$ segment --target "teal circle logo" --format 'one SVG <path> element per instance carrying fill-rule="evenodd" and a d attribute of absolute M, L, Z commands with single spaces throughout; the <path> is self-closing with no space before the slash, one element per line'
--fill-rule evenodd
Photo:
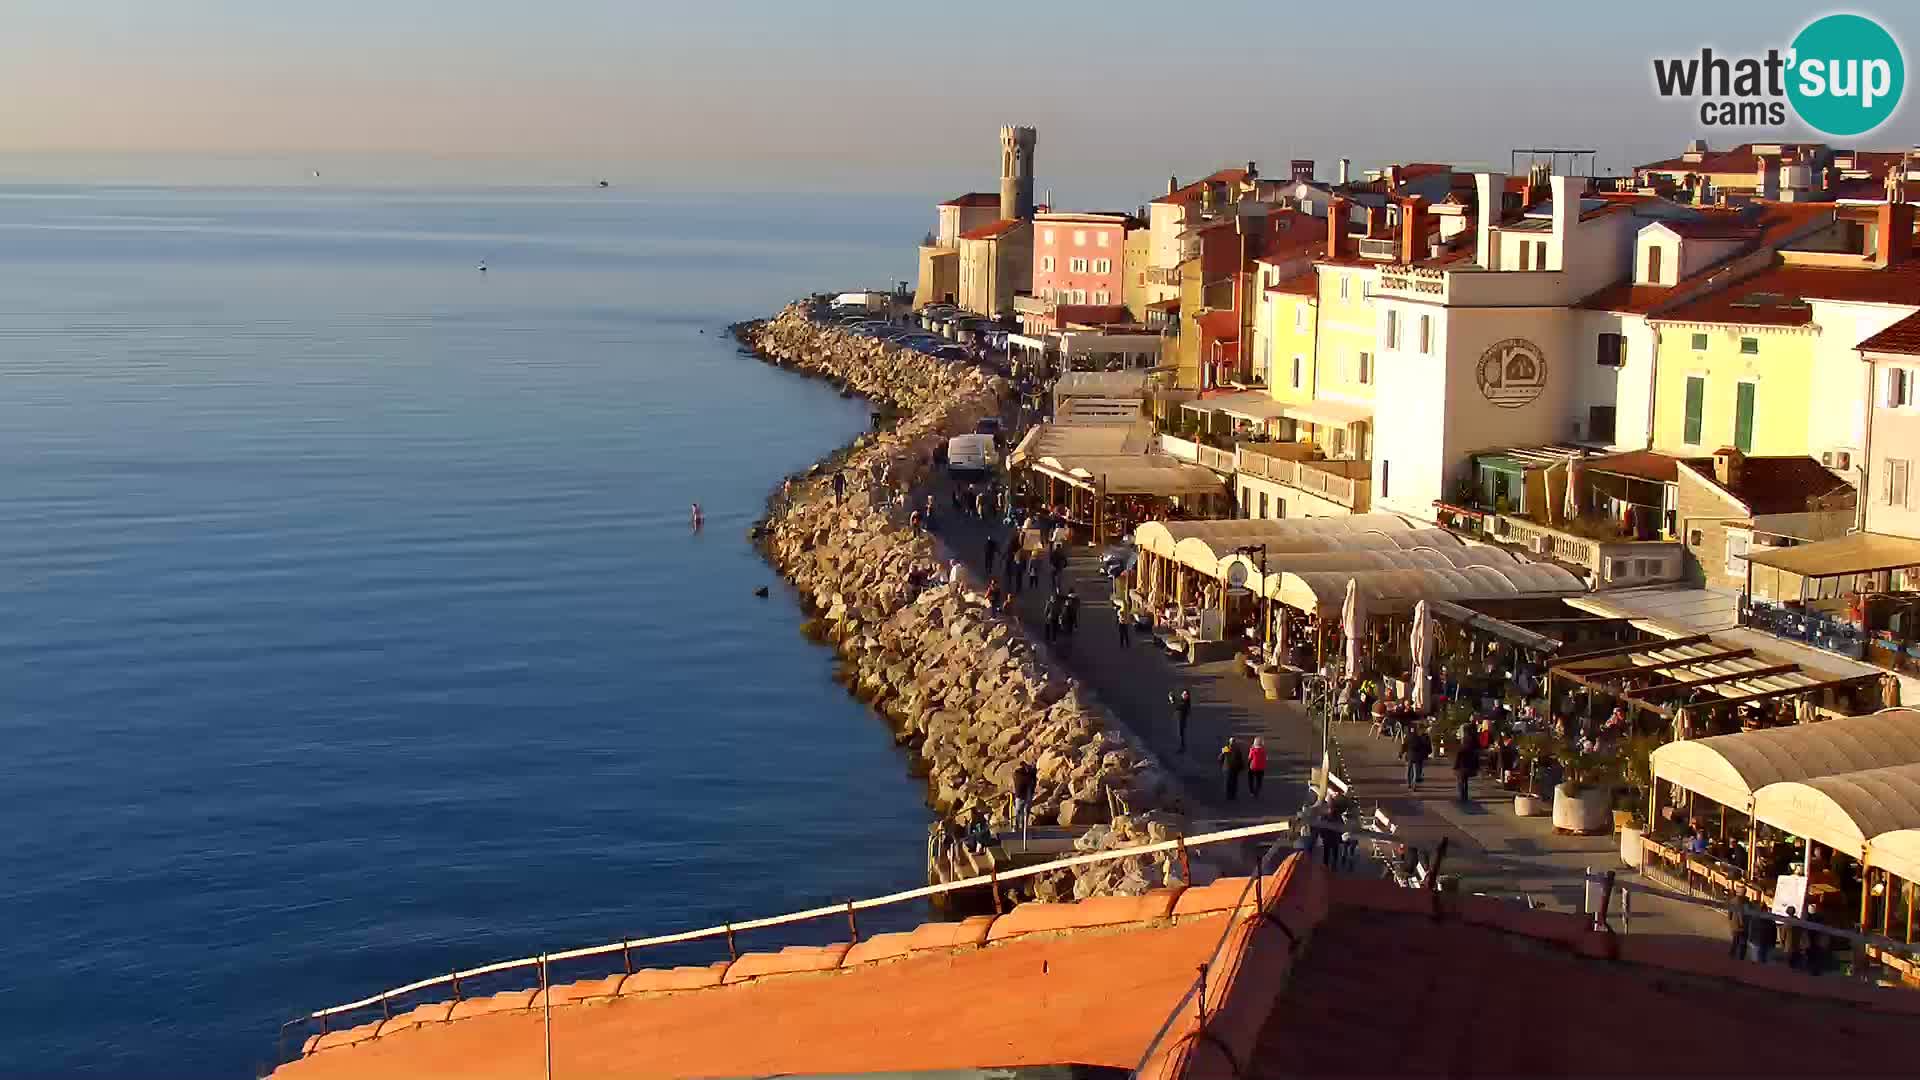
<path fill-rule="evenodd" d="M 1819 18 L 1802 29 L 1792 43 L 1792 67 L 1788 82 L 1788 97 L 1803 123 L 1829 136 L 1852 136 L 1871 131 L 1889 119 L 1898 105 L 1904 88 L 1904 61 L 1897 42 L 1878 22 L 1854 14 L 1836 14 Z"/>

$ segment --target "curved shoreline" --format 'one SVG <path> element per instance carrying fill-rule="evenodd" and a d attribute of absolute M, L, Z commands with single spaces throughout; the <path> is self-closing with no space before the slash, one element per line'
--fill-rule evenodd
<path fill-rule="evenodd" d="M 881 509 L 888 477 L 896 488 L 912 491 L 930 477 L 934 449 L 951 435 L 970 431 L 981 417 L 998 414 L 1005 381 L 965 364 L 950 363 L 817 323 L 796 303 L 773 318 L 734 326 L 735 337 L 763 361 L 821 378 L 900 412 L 892 431 L 862 434 L 794 481 L 790 500 L 775 494 L 769 514 L 753 530 L 766 558 L 798 591 L 812 628 L 839 653 L 845 685 L 886 718 L 928 782 L 928 802 L 945 823 L 965 822 L 981 811 L 995 823 L 1007 824 L 1014 768 L 1030 761 L 1040 773 L 1032 811 L 1034 824 L 1111 825 L 1088 846 L 1145 834 L 1159 840 L 1178 833 L 1179 824 L 1160 813 L 1180 809 L 1180 785 L 1160 761 L 1031 641 L 1018 619 L 990 611 L 978 595 L 946 583 L 914 590 L 908 574 L 941 558 L 933 537 L 915 534 Z M 1041 878 L 1034 891 L 1042 899 L 1139 892 L 1180 878 L 1171 859 L 1152 865 L 1090 867 L 1072 880 Z M 831 476 L 845 476 L 845 497 L 836 502 Z M 1109 821 L 1110 800 L 1128 813 Z"/>

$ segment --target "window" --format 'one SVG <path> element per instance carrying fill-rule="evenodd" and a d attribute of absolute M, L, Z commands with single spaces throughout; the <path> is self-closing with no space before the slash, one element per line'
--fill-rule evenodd
<path fill-rule="evenodd" d="M 1750 381 L 1741 381 L 1737 386 L 1734 444 L 1742 453 L 1752 453 L 1755 403 L 1757 384 Z"/>
<path fill-rule="evenodd" d="M 1112 270 L 1112 263 L 1110 259 L 1100 259 L 1095 261 L 1095 272 L 1101 274 L 1110 274 Z"/>
<path fill-rule="evenodd" d="M 1694 529 L 1689 532 L 1688 544 L 1692 547 L 1699 547 L 1703 541 L 1703 532 L 1698 529 Z"/>
<path fill-rule="evenodd" d="M 1423 313 L 1420 317 L 1420 324 L 1419 351 L 1423 354 L 1431 354 L 1431 337 L 1430 316 Z"/>
<path fill-rule="evenodd" d="M 1390 493 L 1390 462 L 1383 459 L 1381 463 L 1381 476 L 1380 493 L 1382 498 L 1388 497 Z"/>
<path fill-rule="evenodd" d="M 1727 529 L 1725 568 L 1729 576 L 1744 576 L 1746 572 L 1747 560 L 1752 540 L 1751 533 L 1741 530 Z"/>
<path fill-rule="evenodd" d="M 1303 356 L 1296 355 L 1293 359 L 1292 366 L 1292 386 L 1296 389 L 1302 388 L 1303 382 Z"/>
<path fill-rule="evenodd" d="M 1269 494 L 1262 491 L 1259 495 L 1259 518 L 1264 519 L 1268 518 L 1269 504 Z"/>
<path fill-rule="evenodd" d="M 1072 291 L 1073 299 L 1073 303 L 1077 305 L 1085 305 L 1087 302 L 1087 294 L 1085 290 L 1077 289 Z"/>
<path fill-rule="evenodd" d="M 1372 366 L 1370 353 L 1362 351 L 1357 355 L 1357 381 L 1363 385 L 1372 383 Z"/>
<path fill-rule="evenodd" d="M 1657 285 L 1663 283 L 1662 272 L 1663 248 L 1657 245 L 1648 247 L 1646 283 Z"/>
<path fill-rule="evenodd" d="M 1304 303 L 1297 303 L 1294 309 L 1295 315 L 1295 330 L 1305 330 L 1305 317 L 1306 307 Z"/>
<path fill-rule="evenodd" d="M 1329 443 L 1330 447 L 1328 456 L 1332 458 L 1339 458 L 1343 456 L 1345 447 L 1345 433 L 1343 428 L 1335 427 L 1329 427 Z"/>
<path fill-rule="evenodd" d="M 1530 243 L 1523 241 L 1519 244 L 1520 270 L 1525 271 L 1532 269 L 1531 262 L 1531 258 L 1532 248 Z"/>
<path fill-rule="evenodd" d="M 1042 242 L 1050 245 L 1055 242 L 1055 231 L 1049 228 L 1042 231 Z"/>
<path fill-rule="evenodd" d="M 1096 234 L 1097 246 L 1104 248 L 1110 246 L 1110 234 L 1106 231 L 1102 231 Z"/>
<path fill-rule="evenodd" d="M 1075 247 L 1085 246 L 1087 233 L 1083 230 L 1074 230 L 1073 237 L 1073 243 Z"/>
<path fill-rule="evenodd" d="M 1275 498 L 1275 517 L 1283 520 L 1286 516 L 1286 504 L 1284 498 L 1277 496 Z"/>
<path fill-rule="evenodd" d="M 1704 333 L 1696 333 L 1691 335 L 1691 348 L 1695 351 L 1707 351 L 1709 343 L 1708 335 Z"/>
<path fill-rule="evenodd" d="M 1050 273 L 1054 271 L 1055 267 L 1055 259 L 1051 256 L 1044 256 L 1041 261 L 1042 263 L 1042 271 Z"/>
<path fill-rule="evenodd" d="M 1625 340 L 1623 334 L 1613 333 L 1603 333 L 1598 336 L 1598 351 L 1596 360 L 1599 365 L 1617 368 L 1624 367 L 1625 351 Z"/>
<path fill-rule="evenodd" d="M 1547 270 L 1547 241 L 1536 241 L 1535 246 L 1535 270 Z"/>
<path fill-rule="evenodd" d="M 1759 346 L 1757 338 L 1753 337 L 1742 337 L 1740 340 L 1740 352 L 1744 355 L 1757 355 L 1759 351 Z"/>
<path fill-rule="evenodd" d="M 1909 504 L 1908 499 L 1909 461 L 1904 459 L 1889 459 L 1885 460 L 1884 468 L 1883 501 L 1888 505 L 1906 508 Z"/>
<path fill-rule="evenodd" d="M 1616 408 L 1612 406 L 1594 406 L 1589 408 L 1588 433 L 1588 441 L 1612 443 L 1615 439 L 1616 417 Z"/>
<path fill-rule="evenodd" d="M 1886 405 L 1890 408 L 1907 406 L 1913 403 L 1913 385 L 1912 372 L 1904 368 L 1892 367 L 1887 370 L 1887 390 Z"/>
<path fill-rule="evenodd" d="M 1371 279 L 1362 279 L 1362 300 L 1371 300 L 1372 283 Z"/>
<path fill-rule="evenodd" d="M 1110 302 L 1110 292 L 1102 289 L 1094 294 L 1094 302 L 1098 305 L 1108 305 Z"/>
<path fill-rule="evenodd" d="M 1084 273 L 1088 271 L 1088 260 L 1081 257 L 1075 257 L 1070 259 L 1070 272 L 1077 273 Z"/>
<path fill-rule="evenodd" d="M 1689 376 L 1686 383 L 1683 442 L 1689 445 L 1699 445 L 1702 440 L 1703 414 L 1705 378 L 1700 376 Z"/>
<path fill-rule="evenodd" d="M 1348 275 L 1339 275 L 1339 298 L 1344 301 L 1349 299 L 1349 279 Z"/>
<path fill-rule="evenodd" d="M 1398 348 L 1398 326 L 1397 311 L 1389 310 L 1386 314 L 1386 346 L 1390 349 Z"/>

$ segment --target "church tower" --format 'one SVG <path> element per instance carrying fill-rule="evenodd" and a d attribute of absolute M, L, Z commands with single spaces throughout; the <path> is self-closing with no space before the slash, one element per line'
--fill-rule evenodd
<path fill-rule="evenodd" d="M 1002 155 L 1000 198 L 1000 215 L 1002 219 L 1031 219 L 1035 212 L 1033 195 L 1034 183 L 1033 160 L 1037 136 L 1036 128 L 1025 126 L 1003 126 L 1000 131 Z"/>

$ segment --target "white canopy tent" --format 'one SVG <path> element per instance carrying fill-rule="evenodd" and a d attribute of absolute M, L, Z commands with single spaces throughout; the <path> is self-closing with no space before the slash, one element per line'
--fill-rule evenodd
<path fill-rule="evenodd" d="M 1392 514 L 1363 514 L 1340 517 L 1271 519 L 1237 519 L 1186 521 L 1150 521 L 1137 526 L 1133 537 L 1137 546 L 1165 558 L 1176 558 L 1179 543 L 1191 539 L 1203 540 L 1214 551 L 1229 551 L 1238 546 L 1266 543 L 1271 550 L 1325 550 L 1357 535 L 1367 533 L 1409 533 L 1417 531 L 1426 536 L 1441 536 L 1457 545 L 1458 539 L 1440 529 L 1416 529 L 1404 519 Z M 1289 549 L 1280 545 L 1302 543 L 1306 545 Z M 1414 544 L 1406 546 L 1440 546 L 1436 544 Z"/>
<path fill-rule="evenodd" d="M 1752 816 L 1759 822 L 1825 846 L 1856 859 L 1863 859 L 1870 839 L 1897 830 L 1920 829 L 1920 761 L 1803 780 L 1774 782 L 1754 792 Z"/>
<path fill-rule="evenodd" d="M 1548 564 L 1514 562 L 1510 565 L 1477 565 L 1446 569 L 1431 568 L 1376 571 L 1314 571 L 1270 576 L 1268 596 L 1290 607 L 1312 614 L 1333 612 L 1342 604 L 1349 581 L 1359 581 L 1369 616 L 1395 615 L 1410 611 L 1422 598 L 1461 599 L 1571 595 L 1586 591 L 1584 582 L 1568 570 Z"/>
<path fill-rule="evenodd" d="M 1660 747 L 1652 754 L 1653 777 L 1742 812 L 1750 812 L 1756 791 L 1771 784 L 1849 773 L 1890 765 L 1920 762 L 1920 711 L 1893 709 L 1865 716 L 1845 717 L 1816 723 L 1678 741 Z"/>
<path fill-rule="evenodd" d="M 1868 839 L 1868 861 L 1873 866 L 1909 882 L 1920 882 L 1920 826 L 1883 832 Z"/>

